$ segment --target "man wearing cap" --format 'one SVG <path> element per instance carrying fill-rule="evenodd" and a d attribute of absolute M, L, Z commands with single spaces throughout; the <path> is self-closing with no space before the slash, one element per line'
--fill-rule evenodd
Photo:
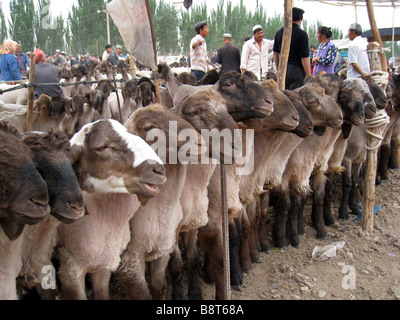
<path fill-rule="evenodd" d="M 32 53 L 35 54 L 35 60 L 36 64 L 35 69 L 35 85 L 39 84 L 58 83 L 60 82 L 59 72 L 59 68 L 55 66 L 48 63 L 47 62 L 45 55 L 41 49 L 37 49 Z M 53 85 L 49 86 L 35 86 L 34 99 L 38 99 L 41 94 L 45 94 L 51 97 L 58 96 L 63 96 L 63 91 L 59 85 Z"/>
<path fill-rule="evenodd" d="M 121 58 L 122 48 L 122 46 L 120 45 L 116 45 L 115 50 L 110 53 L 109 61 L 112 65 L 116 66 Z"/>
<path fill-rule="evenodd" d="M 30 59 L 26 54 L 22 52 L 21 44 L 18 43 L 16 49 L 15 55 L 16 55 L 20 63 L 20 71 L 22 76 L 25 77 L 27 76 L 28 67 L 30 66 Z"/>
<path fill-rule="evenodd" d="M 268 51 L 273 48 L 274 40 L 264 39 L 264 33 L 262 25 L 255 25 L 253 28 L 253 38 L 245 42 L 242 51 L 241 67 L 242 72 L 248 71 L 252 72 L 257 76 L 258 80 L 262 80 L 266 75 L 269 70 L 269 62 Z"/>
<path fill-rule="evenodd" d="M 225 72 L 233 70 L 240 72 L 240 53 L 239 49 L 235 46 L 231 44 L 232 39 L 232 35 L 228 33 L 224 33 L 223 38 L 224 46 L 220 47 L 217 52 L 217 56 L 216 61 L 222 65 L 221 72 Z"/>
<path fill-rule="evenodd" d="M 190 51 L 191 71 L 196 77 L 199 82 L 209 69 L 207 49 L 207 45 L 205 39 L 209 33 L 209 29 L 206 21 L 201 21 L 196 24 L 194 28 L 196 32 L 196 36 L 191 40 L 190 47 Z"/>
<path fill-rule="evenodd" d="M 65 60 L 64 56 L 62 56 L 60 51 L 61 50 L 57 49 L 55 55 L 54 61 L 54 65 L 60 67 L 64 66 L 65 62 Z"/>
<path fill-rule="evenodd" d="M 347 78 L 357 78 L 361 76 L 368 75 L 370 72 L 370 66 L 367 52 L 367 48 L 368 42 L 361 37 L 362 31 L 362 27 L 358 23 L 354 23 L 350 25 L 348 32 L 349 39 L 351 40 L 350 44 L 348 48 L 348 63 Z"/>
<path fill-rule="evenodd" d="M 292 32 L 289 55 L 287 64 L 285 88 L 289 90 L 293 90 L 302 86 L 305 76 L 311 74 L 311 70 L 309 52 L 309 46 L 308 35 L 305 31 L 300 29 L 300 26 L 303 20 L 304 9 L 293 7 L 292 12 L 293 21 L 292 28 Z M 284 28 L 282 28 L 275 34 L 275 42 L 273 50 L 276 69 L 278 70 Z"/>

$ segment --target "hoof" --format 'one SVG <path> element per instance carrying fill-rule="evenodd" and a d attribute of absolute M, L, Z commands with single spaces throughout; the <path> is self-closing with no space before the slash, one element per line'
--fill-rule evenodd
<path fill-rule="evenodd" d="M 254 263 L 260 264 L 265 263 L 265 260 L 260 258 L 261 259 L 259 259 Z"/>
<path fill-rule="evenodd" d="M 278 253 L 282 253 L 286 252 L 286 247 L 279 247 L 281 248 L 276 247 L 275 249 L 274 247 L 274 251 L 277 251 Z"/>
<path fill-rule="evenodd" d="M 240 285 L 236 285 L 232 286 L 232 289 L 236 291 L 242 292 L 243 290 L 242 286 Z"/>

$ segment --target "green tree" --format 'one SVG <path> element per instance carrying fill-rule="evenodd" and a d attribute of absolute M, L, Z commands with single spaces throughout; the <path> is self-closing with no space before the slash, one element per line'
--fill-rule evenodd
<path fill-rule="evenodd" d="M 9 25 L 8 30 L 9 35 L 13 38 L 14 41 L 21 43 L 24 48 L 34 48 L 35 44 L 35 28 L 34 21 L 35 11 L 34 0 L 11 0 L 9 4 L 10 14 L 10 18 L 8 24 Z"/>
<path fill-rule="evenodd" d="M 1 41 L 2 41 L 7 38 L 7 29 L 4 14 L 1 6 L 0 7 L 0 36 Z M 0 4 L 1 5 L 1 1 Z"/>
<path fill-rule="evenodd" d="M 169 4 L 161 0 L 156 7 L 155 14 L 152 14 L 152 18 L 156 40 L 157 52 L 162 55 L 175 54 L 180 53 L 180 48 L 178 40 L 178 13 L 174 5 Z"/>

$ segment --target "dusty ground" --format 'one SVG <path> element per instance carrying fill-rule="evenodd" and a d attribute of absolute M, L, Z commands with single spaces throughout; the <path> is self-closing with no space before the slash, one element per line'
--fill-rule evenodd
<path fill-rule="evenodd" d="M 327 228 L 329 240 L 322 240 L 316 239 L 316 233 L 311 224 L 310 214 L 311 210 L 311 201 L 307 201 L 305 213 L 305 234 L 302 239 L 299 248 L 288 247 L 284 253 L 274 250 L 270 254 L 262 253 L 263 263 L 253 265 L 253 272 L 244 276 L 244 288 L 240 291 L 232 290 L 232 300 L 400 300 L 400 171 L 390 170 L 388 179 L 376 188 L 375 206 L 383 206 L 374 218 L 374 230 L 371 234 L 363 232 L 359 222 L 353 222 L 354 216 L 350 214 L 350 220 L 343 222 L 338 222 L 333 226 Z M 322 247 L 338 241 L 345 241 L 344 247 L 338 251 L 336 256 L 320 262 L 314 261 L 312 257 L 312 252 L 316 246 Z M 215 294 L 215 285 L 201 282 L 204 300 L 214 300 Z M 111 286 L 111 296 L 112 300 L 126 299 L 118 284 L 113 282 Z M 340 193 L 340 183 L 337 178 L 335 182 L 336 198 L 333 208 L 336 218 Z M 171 286 L 166 289 L 166 300 L 171 299 Z M 267 227 L 271 228 L 272 216 Z"/>
<path fill-rule="evenodd" d="M 328 228 L 329 240 L 317 240 L 309 218 L 310 214 L 304 214 L 307 218 L 306 231 L 299 248 L 288 247 L 284 253 L 274 251 L 270 254 L 263 253 L 262 258 L 266 262 L 253 265 L 253 272 L 245 276 L 244 283 L 245 287 L 241 292 L 232 290 L 232 299 L 241 300 L 400 300 L 400 172 L 390 170 L 389 179 L 376 188 L 375 206 L 382 206 L 374 219 L 374 230 L 371 234 L 362 231 L 360 224 L 351 220 L 344 222 L 338 222 L 333 226 Z M 344 247 L 338 251 L 336 256 L 321 262 L 314 261 L 311 256 L 314 248 L 318 245 L 322 247 L 338 241 L 345 241 Z M 214 299 L 214 286 L 203 282 L 202 286 L 205 299 Z M 306 212 L 310 212 L 311 207 L 308 201 Z M 350 220 L 356 217 L 350 215 Z M 335 207 L 337 213 L 337 203 Z"/>

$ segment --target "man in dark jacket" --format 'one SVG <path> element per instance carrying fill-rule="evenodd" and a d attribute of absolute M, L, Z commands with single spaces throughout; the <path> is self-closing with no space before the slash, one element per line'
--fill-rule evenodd
<path fill-rule="evenodd" d="M 233 70 L 240 72 L 240 64 L 241 60 L 240 53 L 239 49 L 235 46 L 231 44 L 232 39 L 232 35 L 226 32 L 223 36 L 224 45 L 218 49 L 216 61 L 222 65 L 221 72 L 225 72 Z"/>
<path fill-rule="evenodd" d="M 36 63 L 35 70 L 35 85 L 39 84 L 54 83 L 59 83 L 60 81 L 59 72 L 59 68 L 53 65 L 47 63 L 46 57 L 41 49 L 37 49 L 32 53 L 36 55 L 35 59 Z M 39 86 L 35 87 L 34 99 L 38 99 L 41 94 L 45 94 L 51 97 L 58 96 L 63 96 L 63 91 L 59 85 L 53 85 L 49 86 Z"/>
<path fill-rule="evenodd" d="M 308 35 L 304 30 L 300 29 L 300 24 L 302 23 L 303 19 L 304 10 L 299 8 L 293 7 L 292 11 L 293 19 L 292 32 L 288 62 L 286 76 L 286 82 L 285 89 L 292 90 L 302 86 L 305 76 L 311 74 L 311 70 L 309 54 L 309 46 Z M 279 69 L 279 57 L 281 50 L 283 34 L 283 27 L 275 35 L 273 51 L 274 59 L 277 70 Z"/>

